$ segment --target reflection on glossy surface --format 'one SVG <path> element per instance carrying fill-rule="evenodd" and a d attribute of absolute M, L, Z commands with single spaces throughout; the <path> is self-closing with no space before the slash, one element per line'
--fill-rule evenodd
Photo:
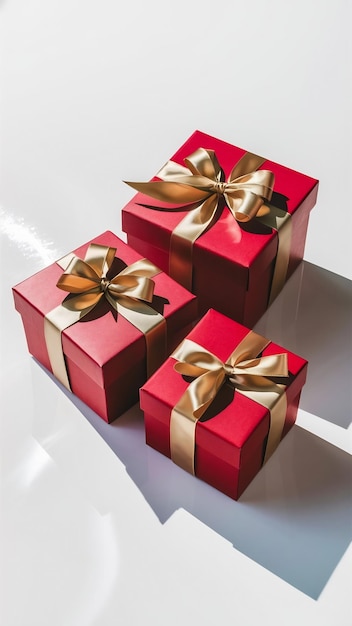
<path fill-rule="evenodd" d="M 18 464 L 14 469 L 14 474 L 10 479 L 14 480 L 17 485 L 19 491 L 29 489 L 34 484 L 41 474 L 45 472 L 47 464 L 50 462 L 50 457 L 42 447 L 30 445 L 28 441 L 26 448 L 22 447 L 20 458 Z"/>
<path fill-rule="evenodd" d="M 234 219 L 232 215 L 229 211 L 224 211 L 221 218 L 222 220 L 222 227 L 226 229 L 228 236 L 231 237 L 232 243 L 235 244 L 240 242 L 242 238 L 242 233 L 241 228 Z"/>
<path fill-rule="evenodd" d="M 40 260 L 44 266 L 54 262 L 58 256 L 57 252 L 53 247 L 53 243 L 42 239 L 34 226 L 27 225 L 23 217 L 17 217 L 0 207 L 0 233 L 8 239 L 11 243 L 15 245 L 18 250 L 23 256 L 26 259 Z"/>

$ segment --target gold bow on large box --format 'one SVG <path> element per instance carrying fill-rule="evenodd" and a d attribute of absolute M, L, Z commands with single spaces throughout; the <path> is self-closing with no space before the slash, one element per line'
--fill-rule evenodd
<path fill-rule="evenodd" d="M 274 174 L 270 171 L 257 169 L 267 160 L 254 154 L 248 152 L 235 164 L 226 182 L 224 173 L 213 150 L 200 148 L 184 159 L 186 168 L 170 160 L 156 175 L 163 180 L 147 182 L 126 182 L 134 189 L 164 202 L 175 204 L 184 203 L 190 205 L 181 209 L 189 211 L 172 232 L 170 243 L 169 268 L 170 276 L 188 289 L 192 291 L 192 264 L 193 244 L 204 231 L 211 227 L 223 205 L 220 201 L 222 197 L 235 220 L 241 222 L 246 222 L 257 217 L 262 223 L 278 232 L 278 248 L 269 302 L 273 300 L 281 289 L 285 281 L 289 258 L 291 235 L 291 221 L 288 213 L 270 204 L 274 183 Z M 162 207 L 157 209 L 168 210 Z"/>
<path fill-rule="evenodd" d="M 278 384 L 269 379 L 273 377 L 288 377 L 287 353 L 258 357 L 271 342 L 251 330 L 231 353 L 226 362 L 222 362 L 219 358 L 196 343 L 188 339 L 184 340 L 171 356 L 178 361 L 173 368 L 180 374 L 194 378 L 171 412 L 170 433 L 171 458 L 177 464 L 190 473 L 195 474 L 195 435 L 197 422 L 203 415 L 215 398 L 223 384 L 228 381 L 235 387 L 235 391 L 266 407 L 270 413 L 270 427 L 265 452 L 264 462 L 269 458 L 280 442 L 287 412 L 287 404 L 285 384 Z M 235 409 L 233 419 L 236 420 Z"/>
<path fill-rule="evenodd" d="M 71 389 L 62 346 L 62 331 L 85 317 L 105 297 L 112 308 L 130 322 L 145 335 L 147 360 L 147 375 L 150 376 L 160 364 L 163 355 L 166 355 L 166 322 L 163 316 L 156 311 L 148 304 L 152 302 L 154 291 L 154 282 L 151 278 L 161 271 L 146 259 L 142 259 L 127 267 L 114 277 L 108 280 L 107 275 L 115 258 L 116 248 L 91 243 L 83 260 L 72 253 L 57 263 L 65 270 L 58 281 L 57 286 L 73 295 L 64 300 L 59 306 L 49 312 L 44 319 L 44 332 L 50 362 L 54 376 L 67 388 Z"/>

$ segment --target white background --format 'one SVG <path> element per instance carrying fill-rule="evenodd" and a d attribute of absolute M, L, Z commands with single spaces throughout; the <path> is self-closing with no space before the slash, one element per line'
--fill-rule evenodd
<path fill-rule="evenodd" d="M 2 623 L 8 626 L 76 626 L 213 624 L 346 625 L 351 624 L 351 539 L 350 386 L 351 200 L 351 90 L 349 49 L 351 19 L 348 0 L 185 1 L 135 0 L 123 5 L 113 0 L 1 0 L 0 5 L 1 85 L 1 218 L 2 532 Z M 120 209 L 133 194 L 121 180 L 148 180 L 196 128 L 320 179 L 318 203 L 311 215 L 305 260 L 256 328 L 310 360 L 310 367 L 297 424 L 237 504 L 184 472 L 144 444 L 143 419 L 137 406 L 109 427 L 61 388 L 27 353 L 20 318 L 13 308 L 10 287 L 106 229 L 121 233 Z"/>

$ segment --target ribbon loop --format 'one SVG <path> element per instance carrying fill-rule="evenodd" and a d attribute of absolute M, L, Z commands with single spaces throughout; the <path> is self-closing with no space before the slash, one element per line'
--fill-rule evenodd
<path fill-rule="evenodd" d="M 193 424 L 193 428 L 191 438 L 194 443 L 196 422 L 200 419 L 215 398 L 225 381 L 229 380 L 236 388 L 237 392 L 247 395 L 253 399 L 271 410 L 284 391 L 284 385 L 279 385 L 271 381 L 270 377 L 288 377 L 287 353 L 262 357 L 258 356 L 269 342 L 264 338 L 251 331 L 229 356 L 227 361 L 223 362 L 215 355 L 193 341 L 185 339 L 172 356 L 178 362 L 173 366 L 177 372 L 194 378 L 172 411 L 171 416 L 170 438 L 171 458 L 183 468 L 194 473 L 194 445 L 184 443 L 185 429 L 181 422 L 187 420 Z M 281 411 L 277 418 L 283 426 L 285 415 Z M 277 441 L 277 428 L 271 428 L 271 432 L 275 432 L 275 441 Z M 270 453 L 275 449 L 270 442 Z M 182 433 L 182 443 L 178 437 Z M 249 358 L 242 359 L 242 354 Z M 190 432 L 189 423 L 186 430 Z M 271 441 L 270 432 L 268 441 Z"/>
<path fill-rule="evenodd" d="M 56 286 L 70 294 L 60 305 L 46 315 L 44 321 L 44 331 L 49 358 L 53 373 L 64 386 L 71 390 L 63 354 L 61 332 L 83 318 L 100 302 L 101 298 L 105 298 L 113 309 L 120 313 L 145 335 L 147 347 L 147 375 L 150 376 L 160 361 L 160 355 L 166 354 L 166 322 L 162 315 L 149 306 L 153 299 L 154 285 L 153 277 L 161 271 L 144 258 L 126 268 L 111 279 L 106 278 L 115 257 L 116 249 L 91 243 L 83 260 L 70 254 L 70 262 L 58 281 Z"/>
<path fill-rule="evenodd" d="M 128 273 L 123 271 L 118 274 L 109 280 L 105 277 L 110 268 L 113 260 L 107 261 L 108 253 L 103 249 L 100 257 L 96 256 L 93 263 L 74 257 L 65 271 L 59 279 L 56 285 L 61 289 L 75 295 L 71 298 L 75 300 L 76 310 L 85 310 L 87 299 L 85 296 L 93 292 L 97 292 L 100 294 L 96 304 L 103 295 L 111 302 L 123 296 L 149 302 L 153 300 L 154 282 L 149 277 L 150 270 L 149 265 L 142 268 L 139 263 L 137 267 L 137 274 L 133 275 L 133 265 Z M 95 271 L 97 267 L 100 267 L 100 276 Z"/>
<path fill-rule="evenodd" d="M 245 153 L 233 167 L 226 181 L 223 171 L 213 150 L 200 148 L 184 159 L 185 167 L 169 160 L 158 173 L 159 181 L 143 182 L 125 182 L 135 190 L 167 203 L 179 205 L 188 212 L 171 233 L 169 256 L 169 275 L 192 292 L 192 264 L 193 244 L 214 222 L 217 212 L 223 209 L 224 203 L 219 200 L 223 198 L 235 221 L 244 223 L 256 218 L 278 233 L 278 250 L 268 303 L 272 302 L 284 284 L 288 265 L 291 235 L 290 215 L 285 213 L 285 221 L 277 219 L 276 208 L 268 204 L 271 200 L 274 184 L 274 175 L 271 171 L 259 169 L 267 159 L 249 152 Z M 157 207 L 161 210 L 171 210 L 164 207 Z"/>

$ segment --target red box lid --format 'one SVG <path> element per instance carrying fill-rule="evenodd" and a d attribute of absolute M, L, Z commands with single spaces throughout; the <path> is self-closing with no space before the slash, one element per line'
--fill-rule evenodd
<path fill-rule="evenodd" d="M 100 387 L 107 387 L 118 377 L 119 373 L 128 369 L 138 360 L 143 359 L 145 354 L 145 340 L 143 334 L 121 315 L 115 318 L 110 308 L 102 300 L 102 307 L 99 312 L 95 309 L 84 319 L 63 331 L 62 338 L 64 354 L 89 375 Z M 55 263 L 13 287 L 16 308 L 21 314 L 31 306 L 43 317 L 62 302 L 66 294 L 55 285 L 63 270 Z M 157 301 L 162 304 L 160 311 L 167 321 L 168 336 L 194 320 L 197 314 L 196 298 L 164 273 L 160 273 L 153 278 L 155 285 L 153 307 Z M 77 256 L 83 258 L 90 242 L 117 248 L 116 258 L 122 259 L 121 268 L 117 268 L 117 272 L 125 266 L 133 263 L 142 257 L 112 233 L 107 231 L 74 251 Z M 44 323 L 43 328 L 37 341 L 44 341 Z"/>

